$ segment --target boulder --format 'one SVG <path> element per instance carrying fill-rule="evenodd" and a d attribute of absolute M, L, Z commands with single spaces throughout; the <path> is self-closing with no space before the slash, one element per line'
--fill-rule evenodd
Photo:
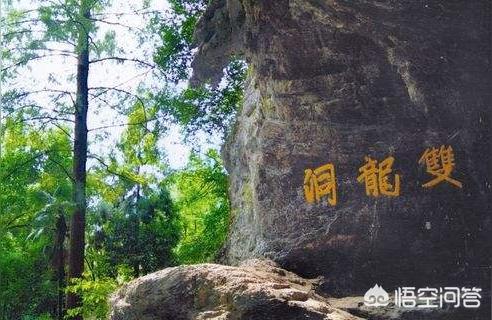
<path fill-rule="evenodd" d="M 450 286 L 473 285 L 490 291 L 492 182 L 492 127 L 490 51 L 491 5 L 489 0 L 467 1 L 321 0 L 221 0 L 214 1 L 198 26 L 193 83 L 217 82 L 231 55 L 242 55 L 250 65 L 243 106 L 223 152 L 226 166 L 230 174 L 230 191 L 234 222 L 220 262 L 235 265 L 248 258 L 269 258 L 304 277 L 326 277 L 319 290 L 334 295 L 360 294 L 377 283 L 389 288 L 403 285 L 422 286 Z M 323 188 L 313 188 L 313 181 L 329 184 Z M 364 172 L 365 164 L 373 164 L 376 171 Z"/>
<path fill-rule="evenodd" d="M 291 320 L 309 319 L 314 320 L 437 320 L 490 319 L 479 309 L 472 310 L 448 308 L 442 309 L 398 308 L 392 302 L 384 307 L 373 307 L 364 305 L 364 296 L 351 296 L 342 298 L 326 297 L 316 294 L 320 279 L 311 280 L 302 278 L 281 268 L 272 261 L 252 259 L 243 262 L 237 267 L 212 264 L 207 264 L 169 268 L 137 279 L 125 285 L 111 297 L 111 320 Z"/>
<path fill-rule="evenodd" d="M 227 320 L 231 319 L 258 320 L 295 320 L 299 319 L 332 320 L 355 320 L 359 318 L 339 309 L 333 308 L 327 300 L 313 292 L 314 282 L 297 276 L 268 261 L 249 260 L 236 267 L 208 264 L 170 268 L 136 279 L 123 287 L 111 298 L 111 320 L 202 320 L 206 319 Z"/>

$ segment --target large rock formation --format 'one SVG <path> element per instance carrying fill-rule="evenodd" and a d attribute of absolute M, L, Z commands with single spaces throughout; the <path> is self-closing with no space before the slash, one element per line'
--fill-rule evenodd
<path fill-rule="evenodd" d="M 491 51 L 491 1 L 417 0 L 215 0 L 201 21 L 196 35 L 198 51 L 194 64 L 194 83 L 209 81 L 216 84 L 231 56 L 242 55 L 250 65 L 244 103 L 224 151 L 224 156 L 230 179 L 234 223 L 220 262 L 240 267 L 209 265 L 171 268 L 139 279 L 124 287 L 113 298 L 112 319 L 248 319 L 384 319 L 489 319 L 491 256 L 492 168 Z M 400 310 L 391 305 L 386 308 L 363 307 L 361 296 L 337 299 L 332 296 L 363 293 L 376 283 L 389 290 L 399 286 L 473 286 L 482 288 L 482 306 L 479 310 L 451 309 L 453 317 L 444 310 Z M 379 162 L 374 171 L 358 179 L 367 157 Z M 240 262 L 250 258 L 271 258 L 288 272 L 268 263 Z"/>
<path fill-rule="evenodd" d="M 251 260 L 244 263 L 239 268 L 212 264 L 171 268 L 139 278 L 123 287 L 112 299 L 111 320 L 202 320 L 206 319 L 227 320 L 231 319 L 266 320 L 294 320 L 301 319 L 324 320 L 354 320 L 361 319 L 341 310 L 333 308 L 326 299 L 313 293 L 313 283 L 280 268 L 271 262 Z"/>
<path fill-rule="evenodd" d="M 222 262 L 234 264 L 251 257 L 266 257 L 278 262 L 285 268 L 306 277 L 324 276 L 327 280 L 320 288 L 322 292 L 339 295 L 362 291 L 377 283 L 389 288 L 400 285 L 424 286 L 469 284 L 482 287 L 486 293 L 490 288 L 492 147 L 491 140 L 491 1 L 396 0 L 222 0 L 213 2 L 200 24 L 197 34 L 198 55 L 194 62 L 195 82 L 216 81 L 231 55 L 242 55 L 248 61 L 250 69 L 244 104 L 224 152 L 227 168 L 231 176 L 231 193 L 234 221 Z M 303 187 L 306 171 L 328 163 L 334 164 L 336 176 L 337 204 L 331 206 L 323 196 L 320 202 L 307 203 Z M 388 175 L 367 186 L 380 193 L 378 197 L 366 195 L 366 186 L 357 179 L 367 156 L 380 162 L 392 155 L 394 162 Z M 395 188 L 395 174 L 400 176 L 399 196 L 385 195 Z M 427 148 L 431 151 L 429 161 L 419 161 Z M 430 188 L 422 186 L 437 178 L 438 183 Z M 454 162 L 449 156 L 453 148 Z"/>
<path fill-rule="evenodd" d="M 238 267 L 209 264 L 169 268 L 140 278 L 127 284 L 112 297 L 112 307 L 110 319 L 115 320 L 290 320 L 361 320 L 365 319 L 378 320 L 404 319 L 413 320 L 452 320 L 479 319 L 476 312 L 466 313 L 451 310 L 429 309 L 431 310 L 397 308 L 393 305 L 379 308 L 367 307 L 363 305 L 363 297 L 348 297 L 340 299 L 322 297 L 314 292 L 319 281 L 304 279 L 279 267 L 271 261 L 253 260 L 246 260 Z"/>

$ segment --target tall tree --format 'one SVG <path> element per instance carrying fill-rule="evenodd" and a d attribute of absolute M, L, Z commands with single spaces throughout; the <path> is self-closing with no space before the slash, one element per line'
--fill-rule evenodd
<path fill-rule="evenodd" d="M 70 251 L 68 267 L 68 273 L 69 279 L 81 277 L 84 267 L 85 231 L 86 201 L 86 173 L 88 142 L 87 117 L 89 104 L 88 101 L 89 49 L 89 28 L 91 27 L 90 14 L 91 5 L 89 0 L 81 0 L 77 22 L 77 31 L 78 35 L 76 48 L 77 52 L 77 83 L 75 107 L 74 126 L 73 189 L 73 200 L 75 207 L 74 213 L 71 218 L 70 229 Z M 74 294 L 69 294 L 67 298 L 67 308 L 73 308 L 80 307 L 81 303 L 81 298 Z M 82 319 L 82 316 L 76 317 Z"/>
<path fill-rule="evenodd" d="M 103 238 L 99 243 L 106 251 L 109 258 L 114 265 L 120 265 L 124 264 L 132 268 L 134 277 L 174 264 L 171 250 L 176 244 L 179 234 L 176 214 L 173 209 L 169 193 L 165 185 L 159 182 L 168 174 L 169 168 L 165 165 L 164 154 L 158 146 L 159 136 L 162 124 L 157 121 L 151 124 L 147 123 L 140 126 L 129 126 L 122 133 L 121 137 L 108 162 L 110 167 L 108 171 L 101 165 L 97 178 L 105 180 L 108 175 L 116 174 L 116 179 L 108 186 L 113 190 L 119 190 L 116 201 L 102 201 L 108 203 L 103 206 L 104 214 L 99 214 L 99 218 L 95 223 L 97 230 L 96 235 Z M 146 117 L 155 117 L 158 110 L 156 104 L 147 108 L 140 103 L 136 103 L 129 112 L 128 121 L 133 124 L 143 122 Z"/>
<path fill-rule="evenodd" d="M 158 124 L 170 120 L 184 125 L 193 133 L 202 129 L 211 133 L 226 131 L 241 99 L 244 65 L 237 63 L 227 68 L 225 85 L 217 89 L 203 88 L 185 90 L 174 95 L 168 88 L 161 91 L 160 83 L 176 89 L 171 83 L 185 81 L 189 74 L 189 64 L 191 57 L 191 37 L 197 21 L 206 3 L 202 0 L 170 1 L 173 12 L 168 19 L 144 5 L 150 1 L 142 0 L 142 9 L 121 10 L 122 2 L 115 3 L 117 7 L 104 0 L 1 1 L 8 4 L 5 20 L 1 56 L 5 62 L 0 81 L 3 85 L 2 110 L 7 117 L 39 131 L 57 127 L 60 134 L 66 134 L 72 143 L 71 154 L 63 159 L 71 162 L 72 170 L 62 167 L 71 184 L 72 204 L 63 211 L 50 210 L 56 213 L 49 222 L 58 237 L 55 242 L 59 261 L 65 260 L 62 249 L 64 240 L 63 217 L 66 212 L 70 237 L 67 275 L 71 280 L 80 279 L 84 271 L 84 251 L 86 240 L 88 203 L 101 198 L 90 189 L 91 169 L 97 168 L 128 181 L 114 202 L 125 199 L 129 206 L 113 204 L 117 211 L 136 211 L 138 220 L 131 223 L 142 228 L 142 237 L 137 239 L 138 250 L 146 250 L 144 244 L 153 242 L 166 250 L 134 260 L 134 275 L 169 264 L 170 258 L 155 262 L 153 257 L 168 255 L 177 240 L 177 230 L 167 222 L 173 219 L 164 187 L 140 179 L 150 164 L 162 163 L 165 159 L 154 159 L 159 134 L 164 127 Z M 208 201 L 203 212 L 209 212 L 204 223 L 202 235 L 210 234 L 206 254 L 198 256 L 199 246 L 191 245 L 197 254 L 196 261 L 210 258 L 217 249 L 226 230 L 228 205 L 220 205 L 221 210 L 208 210 Z M 106 129 L 129 126 L 116 161 L 99 153 L 107 146 L 98 148 L 93 142 L 107 142 Z M 71 290 L 66 302 L 71 315 L 80 314 L 80 290 Z M 158 32 L 146 32 L 135 27 L 126 16 L 138 17 L 146 21 L 151 19 Z M 124 49 L 117 41 L 122 30 L 126 33 L 138 34 L 133 44 L 139 51 L 133 52 L 127 42 Z M 65 270 L 61 261 L 57 266 L 59 281 L 63 276 Z M 218 220 L 221 226 L 219 234 L 209 233 Z M 151 49 L 160 47 L 155 55 L 143 49 L 150 44 Z M 63 310 L 63 303 L 58 302 L 59 317 Z M 225 204 L 227 200 L 220 194 L 218 202 Z M 122 72 L 116 69 L 122 65 L 130 66 Z M 157 97 L 157 103 L 148 108 L 149 102 Z M 161 94 L 142 94 L 150 89 Z M 137 71 L 127 78 L 128 70 Z M 48 151 L 38 157 L 50 157 Z M 117 119 L 110 123 L 101 118 Z M 17 197 L 14 202 L 25 201 Z M 57 158 L 52 158 L 53 163 L 59 162 Z M 120 165 L 122 159 L 128 166 Z M 210 200 L 211 209 L 215 200 Z M 171 241 L 160 241 L 165 238 Z"/>
<path fill-rule="evenodd" d="M 34 1 L 26 8 L 9 7 L 6 15 L 4 41 L 7 50 L 2 50 L 2 55 L 7 62 L 2 71 L 3 79 L 7 89 L 2 100 L 2 106 L 9 115 L 21 122 L 25 122 L 41 129 L 54 126 L 63 128 L 63 124 L 70 124 L 74 130 L 64 130 L 73 142 L 73 160 L 71 172 L 73 212 L 70 216 L 69 231 L 70 236 L 68 264 L 68 280 L 80 278 L 84 270 L 84 258 L 87 200 L 87 179 L 89 142 L 93 133 L 92 139 L 97 139 L 97 134 L 107 129 L 121 126 L 127 123 L 111 123 L 88 128 L 88 118 L 104 108 L 116 114 L 114 118 L 119 119 L 126 116 L 128 108 L 137 101 L 143 105 L 148 101 L 136 91 L 136 85 L 130 87 L 125 85 L 129 82 L 142 82 L 145 75 L 149 79 L 162 76 L 154 66 L 150 55 L 130 53 L 117 46 L 116 38 L 117 32 L 125 32 L 125 41 L 129 41 L 129 34 L 136 35 L 137 41 L 142 41 L 148 36 L 138 28 L 126 23 L 121 17 L 127 14 L 132 15 L 146 8 L 147 1 L 142 1 L 142 9 L 119 14 L 108 12 L 111 4 L 104 0 L 60 0 L 56 1 Z M 114 68 L 121 64 L 131 65 L 130 69 L 135 71 L 136 75 L 118 83 L 104 83 L 103 79 L 89 79 L 89 70 L 104 70 L 104 65 Z M 42 85 L 34 89 L 24 80 L 30 76 L 38 77 L 41 72 L 35 73 L 31 71 L 40 68 L 47 73 L 46 80 L 41 80 Z M 77 294 L 68 294 L 67 299 L 67 308 L 79 308 L 82 300 Z M 143 118 L 140 123 L 129 123 L 131 127 L 154 121 L 160 116 L 156 114 L 153 118 Z M 67 63 L 73 71 L 52 70 L 53 66 L 59 67 L 61 63 Z M 98 162 L 103 157 L 96 157 Z M 47 65 L 43 65 L 43 61 L 47 61 Z"/>

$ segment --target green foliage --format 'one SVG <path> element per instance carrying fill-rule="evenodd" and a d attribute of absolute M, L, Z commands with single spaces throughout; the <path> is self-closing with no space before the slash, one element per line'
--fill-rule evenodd
<path fill-rule="evenodd" d="M 90 214 L 91 243 L 94 249 L 100 252 L 104 252 L 108 265 L 119 266 L 125 266 L 133 270 L 133 277 L 148 273 L 174 264 L 175 260 L 171 251 L 179 239 L 180 230 L 169 193 L 165 185 L 159 183 L 157 176 L 166 174 L 166 168 L 163 164 L 163 155 L 157 146 L 160 126 L 159 122 L 153 122 L 151 126 L 146 119 L 155 117 L 157 112 L 155 107 L 145 108 L 141 103 L 136 103 L 130 111 L 128 122 L 135 124 L 127 127 L 123 133 L 111 158 L 111 172 L 117 173 L 117 179 L 113 179 L 113 183 L 105 182 L 112 173 L 102 168 L 93 175 L 94 179 L 114 190 L 118 190 L 107 197 L 102 197 L 98 210 Z M 105 275 L 116 277 L 114 273 L 109 272 Z"/>
<path fill-rule="evenodd" d="M 190 71 L 189 70 L 192 58 L 192 40 L 194 31 L 199 18 L 206 8 L 207 1 L 201 0 L 170 0 L 169 3 L 171 5 L 172 13 L 168 18 L 153 22 L 159 26 L 159 32 L 162 42 L 162 46 L 158 47 L 154 56 L 154 60 L 167 74 L 170 80 L 176 82 L 188 79 Z"/>
<path fill-rule="evenodd" d="M 71 156 L 69 140 L 62 130 L 53 129 L 42 132 L 29 129 L 21 122 L 16 122 L 9 118 L 5 125 L 5 133 L 0 161 L 0 319 L 15 319 L 26 318 L 48 312 L 55 302 L 56 288 L 51 270 L 51 260 L 53 244 L 54 218 L 69 197 L 71 189 L 70 180 L 62 168 L 68 168 Z"/>
<path fill-rule="evenodd" d="M 5 133 L 2 158 L 0 160 L 0 223 L 0 233 L 3 231 L 28 225 L 32 228 L 35 217 L 39 219 L 39 215 L 49 211 L 53 212 L 54 206 L 60 206 L 64 200 L 68 200 L 71 192 L 71 182 L 68 174 L 71 158 L 71 152 L 70 141 L 63 131 L 58 129 L 52 129 L 42 132 L 35 130 L 28 130 L 24 124 L 8 120 L 5 126 Z M 57 197 L 61 202 L 53 203 L 53 196 Z"/>
<path fill-rule="evenodd" d="M 153 119 L 157 117 L 158 109 L 154 106 L 147 108 L 140 103 L 136 103 L 129 113 L 128 118 L 128 123 L 137 124 L 128 127 L 123 134 L 121 140 L 117 146 L 118 150 L 122 153 L 126 163 L 134 169 L 137 167 L 145 165 L 157 165 L 161 159 L 162 155 L 157 146 L 159 135 L 162 129 L 159 122 L 155 122 L 151 124 L 148 123 L 148 119 Z"/>
<path fill-rule="evenodd" d="M 224 243 L 228 231 L 229 223 L 230 208 L 227 191 L 228 186 L 227 177 L 221 162 L 220 157 L 214 150 L 208 152 L 204 159 L 196 155 L 191 156 L 187 167 L 171 176 L 169 182 L 172 186 L 175 194 L 176 204 L 183 230 L 182 238 L 175 250 L 179 263 L 196 263 L 212 261 Z"/>
<path fill-rule="evenodd" d="M 73 17 L 78 13 L 78 5 L 73 1 L 65 1 L 65 3 L 55 4 L 51 4 L 48 6 L 40 6 L 38 9 L 40 21 L 44 24 L 46 31 L 44 35 L 46 40 L 57 41 L 59 42 L 64 41 L 68 41 L 77 37 L 78 32 L 77 31 L 79 26 L 75 22 Z M 70 15 L 67 20 L 67 14 L 70 10 Z"/>
<path fill-rule="evenodd" d="M 225 70 L 223 80 L 217 88 L 212 88 L 205 86 L 198 88 L 187 88 L 177 94 L 169 92 L 160 93 L 157 98 L 163 111 L 173 117 L 173 121 L 183 126 L 187 137 L 192 138 L 198 134 L 204 132 L 209 135 L 220 135 L 223 139 L 230 128 L 237 111 L 242 102 L 242 96 L 246 72 L 246 64 L 240 60 L 233 60 Z M 153 60 L 168 76 L 171 80 L 177 83 L 181 81 L 189 79 L 191 74 L 192 48 L 193 35 L 199 18 L 203 13 L 208 1 L 200 0 L 170 0 L 172 11 L 168 18 L 155 23 L 159 28 L 162 44 L 157 50 Z"/>
<path fill-rule="evenodd" d="M 83 306 L 78 308 L 74 308 L 67 311 L 67 319 L 77 315 L 81 315 L 86 319 L 107 319 L 109 310 L 108 297 L 118 286 L 118 284 L 114 278 L 104 277 L 106 278 L 92 279 L 86 273 L 83 278 L 75 279 L 67 288 L 67 292 L 79 294 L 83 297 Z"/>
<path fill-rule="evenodd" d="M 50 314 L 41 314 L 39 315 L 26 315 L 21 318 L 21 320 L 53 320 L 53 319 Z"/>
<path fill-rule="evenodd" d="M 89 319 L 104 319 L 107 314 L 107 296 L 119 286 L 134 277 L 177 264 L 211 261 L 223 245 L 228 231 L 230 210 L 227 192 L 227 176 L 216 151 L 210 151 L 204 156 L 192 155 L 186 168 L 173 172 L 166 166 L 166 158 L 158 143 L 169 122 L 183 126 L 189 137 L 203 132 L 224 135 L 229 129 L 241 102 L 245 75 L 245 64 L 235 60 L 225 70 L 224 80 L 218 88 L 187 88 L 181 91 L 153 93 L 141 88 L 138 99 L 106 97 L 103 89 L 92 89 L 91 108 L 100 108 L 99 99 L 106 103 L 117 103 L 115 110 L 128 117 L 128 125 L 117 144 L 107 156 L 90 155 L 87 192 L 88 198 L 86 261 L 84 277 L 71 284 L 66 290 L 83 295 L 83 307 L 69 311 L 69 315 L 80 314 Z M 54 262 L 56 220 L 62 214 L 68 218 L 71 211 L 72 183 L 72 152 L 71 129 L 59 123 L 70 123 L 73 118 L 73 94 L 60 90 L 41 90 L 44 98 L 37 99 L 29 87 L 14 86 L 2 95 L 3 129 L 0 135 L 1 150 L 0 161 L 0 319 L 49 319 L 57 303 L 56 266 Z M 57 2 L 33 2 L 34 10 L 22 11 L 9 7 L 5 19 L 4 45 L 0 52 L 6 64 L 0 79 L 7 84 L 18 81 L 17 75 L 35 70 L 37 59 L 54 56 L 73 57 L 77 52 L 77 37 L 82 32 L 91 34 L 89 51 L 92 59 L 104 59 L 124 52 L 117 45 L 115 31 L 110 31 L 96 37 L 98 19 L 105 15 L 94 15 L 92 20 L 80 16 L 81 6 L 88 5 L 93 13 L 103 12 L 108 1 L 85 1 L 64 0 Z M 207 4 L 206 0 L 169 0 L 173 13 L 164 19 L 154 21 L 162 41 L 154 56 L 155 61 L 173 82 L 182 82 L 189 78 L 193 34 L 197 23 Z M 47 84 L 59 88 L 67 81 L 73 84 L 76 71 L 61 79 L 50 73 Z"/>
<path fill-rule="evenodd" d="M 241 60 L 234 60 L 225 70 L 225 75 L 222 83 L 219 87 L 211 89 L 206 87 L 194 88 L 186 88 L 180 95 L 165 98 L 161 100 L 162 108 L 173 117 L 174 121 L 183 126 L 187 137 L 192 137 L 201 132 L 205 132 L 209 135 L 219 135 L 224 138 L 229 131 L 243 98 L 243 90 L 246 72 L 246 66 Z"/>
<path fill-rule="evenodd" d="M 119 206 L 102 208 L 99 214 L 102 223 L 94 231 L 93 236 L 94 246 L 105 252 L 108 259 L 109 264 L 114 266 L 125 265 L 133 270 L 133 275 L 146 274 L 174 264 L 174 258 L 171 251 L 179 239 L 179 227 L 176 216 L 172 210 L 171 200 L 167 191 L 163 189 L 157 193 L 149 190 L 137 199 L 133 196 L 127 197 Z M 109 272 L 108 274 L 115 278 L 116 274 Z"/>
<path fill-rule="evenodd" d="M 21 238 L 17 238 L 14 234 L 9 233 L 0 237 L 0 319 L 4 320 L 17 319 L 32 314 L 38 314 L 46 311 L 46 305 L 50 305 L 53 301 L 55 293 L 51 280 L 51 274 L 45 271 L 48 269 L 48 262 L 44 257 L 44 252 L 47 242 L 46 238 L 33 243 Z"/>
<path fill-rule="evenodd" d="M 189 45 L 180 32 L 180 30 L 173 26 L 164 25 L 161 29 L 161 33 L 162 41 L 166 44 L 157 50 L 154 60 L 158 65 L 162 66 L 165 70 L 169 70 L 168 77 L 173 81 L 177 82 L 186 79 L 188 76 L 189 61 L 191 60 L 191 51 L 188 47 Z"/>

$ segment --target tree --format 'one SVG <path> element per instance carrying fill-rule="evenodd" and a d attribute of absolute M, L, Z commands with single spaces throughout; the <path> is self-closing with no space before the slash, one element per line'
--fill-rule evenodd
<path fill-rule="evenodd" d="M 115 39 L 117 33 L 112 29 L 102 35 L 99 31 L 102 24 L 132 29 L 132 27 L 110 19 L 106 10 L 110 2 L 101 0 L 62 0 L 48 2 L 36 1 L 29 9 L 21 10 L 10 7 L 7 14 L 6 23 L 7 31 L 4 35 L 7 50 L 3 50 L 2 55 L 8 63 L 2 70 L 3 78 L 7 85 L 7 91 L 2 98 L 2 107 L 10 114 L 22 114 L 18 121 L 29 122 L 42 128 L 53 126 L 62 127 L 61 122 L 73 125 L 73 160 L 71 177 L 73 210 L 69 223 L 70 240 L 68 266 L 68 279 L 81 278 L 84 268 L 84 255 L 87 200 L 87 169 L 89 138 L 90 131 L 102 130 L 119 124 L 114 124 L 88 129 L 89 104 L 96 110 L 104 106 L 124 115 L 125 109 L 117 105 L 132 100 L 145 103 L 143 98 L 118 84 L 89 86 L 89 70 L 100 64 L 109 63 L 131 63 L 145 70 L 141 75 L 154 71 L 153 64 L 137 57 L 128 57 L 123 50 L 117 50 Z M 56 58 L 70 59 L 75 72 L 64 74 L 49 73 L 47 83 L 51 86 L 34 89 L 13 84 L 13 79 L 22 77 L 21 71 L 39 65 L 42 60 Z M 67 298 L 67 308 L 80 307 L 81 297 L 70 293 Z M 155 119 L 144 119 L 143 122 L 155 121 Z M 70 89 L 74 83 L 75 90 Z"/>
<path fill-rule="evenodd" d="M 213 260 L 224 243 L 228 232 L 230 216 L 230 205 L 228 197 L 228 179 L 217 151 L 210 150 L 203 158 L 193 153 L 186 168 L 176 172 L 167 179 L 174 194 L 176 211 L 179 215 L 183 235 L 175 250 L 179 263 L 192 263 L 209 262 Z"/>
<path fill-rule="evenodd" d="M 154 56 L 155 62 L 169 74 L 169 80 L 173 81 L 177 83 L 181 81 L 189 79 L 191 61 L 193 56 L 192 51 L 193 34 L 197 23 L 200 17 L 205 11 L 208 0 L 169 0 L 171 11 L 167 16 L 156 15 L 152 22 L 155 32 L 159 34 L 162 40 L 162 44 L 157 49 Z"/>
<path fill-rule="evenodd" d="M 102 0 L 52 0 L 47 1 L 17 2 L 7 1 L 7 14 L 3 22 L 1 81 L 3 91 L 0 108 L 8 122 L 0 121 L 0 223 L 2 253 L 13 247 L 16 255 L 3 262 L 22 264 L 30 275 L 42 274 L 43 286 L 34 281 L 19 283 L 19 288 L 44 288 L 39 300 L 26 303 L 20 289 L 6 290 L 5 301 L 14 293 L 20 298 L 4 304 L 9 318 L 50 313 L 61 319 L 66 310 L 60 293 L 65 287 L 65 273 L 69 277 L 67 306 L 71 317 L 80 319 L 83 314 L 100 317 L 105 313 L 104 295 L 114 288 L 121 275 L 125 278 L 141 275 L 178 262 L 194 262 L 211 260 L 222 244 L 227 233 L 229 209 L 226 188 L 226 176 L 217 154 L 206 158 L 194 157 L 185 172 L 172 174 L 171 185 L 162 183 L 171 172 L 165 165 L 166 159 L 157 144 L 170 121 L 182 125 L 190 136 L 203 132 L 224 134 L 229 128 L 242 97 L 245 67 L 242 62 L 235 62 L 225 70 L 226 79 L 219 87 L 183 88 L 183 82 L 189 77 L 192 45 L 191 40 L 195 26 L 207 1 L 170 1 L 173 11 L 165 16 L 147 6 L 125 12 Z M 135 54 L 118 44 L 122 30 L 134 35 L 133 46 L 143 50 L 142 54 Z M 148 30 L 139 29 L 123 18 L 130 15 L 153 20 Z M 115 148 L 107 148 L 109 128 L 122 137 Z M 68 266 L 66 271 L 65 237 L 66 232 L 70 235 Z M 8 278 L 15 280 L 13 270 L 6 267 Z M 196 199 L 193 192 L 209 191 Z M 21 250 L 29 252 L 29 257 L 19 257 Z M 134 74 L 122 80 L 117 79 L 119 75 Z M 43 252 L 50 252 L 50 259 L 43 258 Z M 123 73 L 114 70 L 124 65 Z M 115 264 L 118 272 L 109 272 Z M 160 50 L 151 55 L 156 46 Z M 104 71 L 105 77 L 96 77 Z"/>
<path fill-rule="evenodd" d="M 173 210 L 171 200 L 168 191 L 164 188 L 157 191 L 148 189 L 141 196 L 137 203 L 133 197 L 123 200 L 117 207 L 103 206 L 104 214 L 98 214 L 99 220 L 93 239 L 94 247 L 106 253 L 109 264 L 115 266 L 125 266 L 131 270 L 134 278 L 176 264 L 172 251 L 179 238 L 180 231 L 176 214 Z M 107 275 L 113 277 L 117 275 L 114 268 Z"/>
<path fill-rule="evenodd" d="M 160 121 L 141 125 L 127 127 L 122 134 L 116 148 L 110 156 L 109 168 L 100 165 L 96 179 L 100 182 L 110 175 L 115 176 L 115 181 L 108 184 L 112 190 L 119 190 L 117 195 L 102 199 L 102 206 L 91 225 L 95 228 L 93 232 L 94 247 L 99 247 L 105 250 L 112 265 L 120 265 L 124 264 L 133 269 L 133 278 L 174 264 L 172 250 L 178 240 L 180 231 L 177 224 L 177 219 L 169 193 L 165 185 L 159 182 L 159 177 L 164 178 L 168 173 L 168 169 L 164 164 L 164 154 L 158 147 L 159 134 L 162 130 Z M 155 105 L 146 107 L 140 103 L 136 103 L 129 113 L 128 120 L 131 124 L 141 122 L 147 117 L 154 117 L 159 110 Z"/>
<path fill-rule="evenodd" d="M 178 94 L 160 95 L 161 104 L 166 113 L 172 116 L 174 122 L 179 124 L 183 127 L 186 138 L 192 139 L 203 133 L 209 136 L 219 136 L 223 142 L 226 135 L 229 133 L 243 99 L 243 91 L 246 72 L 246 66 L 244 62 L 240 60 L 233 60 L 224 71 L 224 77 L 220 86 L 216 88 L 208 86 L 203 86 L 196 88 L 192 87 L 188 87 Z"/>
<path fill-rule="evenodd" d="M 26 124 L 12 119 L 6 119 L 4 126 L 4 137 L 3 152 L 0 158 L 0 257 L 0 315 L 0 319 L 15 319 L 32 314 L 51 312 L 56 315 L 55 309 L 63 305 L 56 302 L 56 296 L 64 292 L 63 283 L 57 288 L 56 282 L 63 281 L 63 276 L 49 271 L 56 265 L 64 239 L 58 237 L 58 231 L 55 227 L 55 222 L 64 217 L 63 210 L 68 210 L 69 206 L 71 180 L 67 174 L 71 159 L 70 141 L 62 130 L 55 128 L 42 132 L 30 129 Z"/>
<path fill-rule="evenodd" d="M 182 126 L 187 139 L 192 139 L 204 133 L 208 136 L 219 136 L 222 141 L 230 130 L 238 110 L 242 102 L 242 97 L 246 75 L 246 63 L 239 59 L 235 59 L 225 68 L 223 77 L 218 87 L 204 85 L 197 87 L 183 86 L 182 91 L 175 87 L 173 91 L 168 90 L 160 92 L 156 98 L 164 112 L 172 117 L 172 121 Z M 191 63 L 193 56 L 193 36 L 199 19 L 206 9 L 208 1 L 202 0 L 170 0 L 171 13 L 165 17 L 154 19 L 153 28 L 161 36 L 162 44 L 157 48 L 154 58 L 155 63 L 165 72 L 169 75 L 169 79 L 177 83 L 191 79 Z"/>
<path fill-rule="evenodd" d="M 86 198 L 86 173 L 88 142 L 87 116 L 89 104 L 88 74 L 89 72 L 89 31 L 91 27 L 90 15 L 91 7 L 89 0 L 81 0 L 79 10 L 77 33 L 77 42 L 76 47 L 78 64 L 77 65 L 77 84 L 76 89 L 74 133 L 73 186 L 73 201 L 75 208 L 71 218 L 70 229 L 70 252 L 68 268 L 68 275 L 69 279 L 81 278 L 84 267 L 85 232 Z M 67 308 L 73 308 L 81 306 L 81 298 L 74 294 L 69 294 L 67 298 Z"/>

